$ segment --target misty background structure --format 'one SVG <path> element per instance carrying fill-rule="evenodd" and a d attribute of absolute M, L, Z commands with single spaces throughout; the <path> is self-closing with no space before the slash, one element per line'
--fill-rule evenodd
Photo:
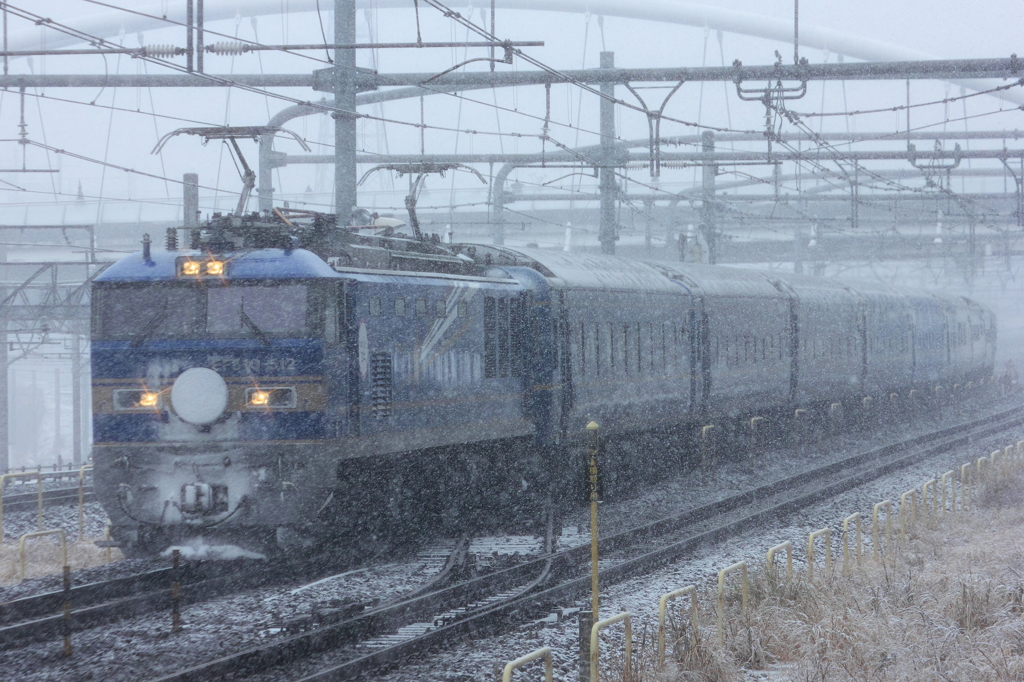
<path fill-rule="evenodd" d="M 95 0 L 44 0 L 31 3 L 3 3 L 3 74 L 0 78 L 0 284 L 3 288 L 0 390 L 0 466 L 84 461 L 89 444 L 88 281 L 123 253 L 138 250 L 144 233 L 159 247 L 165 228 L 236 208 L 245 166 L 225 141 L 175 133 L 178 129 L 229 125 L 270 127 L 237 144 L 256 177 L 246 210 L 267 210 L 275 204 L 348 215 L 354 206 L 403 219 L 413 176 L 396 172 L 410 164 L 431 164 L 415 199 L 424 231 L 465 241 L 613 253 L 645 259 L 714 262 L 971 294 L 999 315 L 1001 359 L 1017 359 L 1024 326 L 1019 316 L 1024 147 L 1020 137 L 1024 66 L 1014 55 L 1021 10 L 997 1 L 978 3 L 967 17 L 960 2 L 910 6 L 724 2 L 709 6 L 671 0 L 481 0 L 463 5 L 413 0 L 165 0 L 120 7 Z"/>

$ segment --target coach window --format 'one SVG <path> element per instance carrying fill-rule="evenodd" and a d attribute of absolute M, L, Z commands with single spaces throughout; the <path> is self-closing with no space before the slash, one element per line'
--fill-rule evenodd
<path fill-rule="evenodd" d="M 417 298 L 415 301 L 415 305 L 416 317 L 423 317 L 427 315 L 428 308 L 427 304 L 427 300 L 423 298 Z"/>
<path fill-rule="evenodd" d="M 623 370 L 628 377 L 630 373 L 630 327 L 629 323 L 623 324 Z"/>
<path fill-rule="evenodd" d="M 444 300 L 434 300 L 434 315 L 438 318 L 442 318 L 446 316 L 446 305 Z"/>
<path fill-rule="evenodd" d="M 468 312 L 469 306 L 468 302 L 464 301 L 460 301 L 457 305 L 457 317 L 468 317 Z"/>
<path fill-rule="evenodd" d="M 369 311 L 371 316 L 380 316 L 382 313 L 382 305 L 381 298 L 377 296 L 371 296 L 369 299 Z"/>
<path fill-rule="evenodd" d="M 394 313 L 396 317 L 405 317 L 406 313 L 406 300 L 403 296 L 395 299 L 394 304 Z"/>

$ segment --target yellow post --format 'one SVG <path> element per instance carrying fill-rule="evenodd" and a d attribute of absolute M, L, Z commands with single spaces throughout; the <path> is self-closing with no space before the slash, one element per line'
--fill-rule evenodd
<path fill-rule="evenodd" d="M 82 465 L 79 471 L 79 486 L 78 524 L 79 528 L 78 539 L 80 543 L 84 536 L 84 479 L 86 470 L 92 470 L 92 464 Z"/>
<path fill-rule="evenodd" d="M 27 539 L 53 535 L 58 535 L 59 537 L 62 556 L 62 566 L 68 565 L 67 556 L 66 538 L 63 529 L 54 529 L 29 533 L 20 536 L 18 548 L 19 556 L 19 580 L 24 580 L 26 570 L 25 563 L 25 544 Z"/>
<path fill-rule="evenodd" d="M 815 563 L 814 554 L 814 543 L 817 538 L 824 536 L 826 552 L 826 572 L 830 574 L 831 568 L 831 554 L 830 528 L 823 528 L 809 534 L 807 554 L 808 564 L 808 581 L 813 580 Z"/>
<path fill-rule="evenodd" d="M 975 478 L 974 489 L 975 496 L 980 496 L 980 485 L 985 482 L 986 478 L 989 477 L 989 463 L 986 457 L 982 457 L 977 459 L 975 470 Z"/>
<path fill-rule="evenodd" d="M 860 566 L 862 557 L 862 540 L 861 517 L 860 513 L 854 513 L 843 520 L 843 575 L 848 577 L 850 563 L 848 546 L 849 524 L 852 520 L 856 522 L 856 553 L 857 565 Z"/>
<path fill-rule="evenodd" d="M 890 519 L 891 515 L 891 504 L 889 500 L 885 500 L 874 505 L 873 510 L 873 523 L 872 527 L 873 543 L 873 557 L 876 561 L 880 556 L 879 546 L 881 538 L 878 521 L 879 511 L 882 507 L 885 507 L 886 513 L 885 523 L 887 540 L 886 550 L 891 552 L 892 542 L 892 535 Z"/>
<path fill-rule="evenodd" d="M 659 601 L 659 627 L 658 654 L 659 665 L 663 667 L 665 660 L 665 627 L 668 602 L 682 596 L 689 595 L 690 599 L 691 639 L 694 646 L 696 646 L 698 635 L 699 618 L 696 585 L 689 585 L 685 587 L 663 595 Z"/>
<path fill-rule="evenodd" d="M 899 516 L 901 539 L 901 544 L 905 545 L 907 541 L 907 527 L 914 519 L 907 520 L 911 513 L 908 507 L 907 498 L 909 495 L 911 499 L 910 506 L 916 513 L 916 489 L 911 489 L 901 495 Z"/>
<path fill-rule="evenodd" d="M 972 495 L 970 481 L 970 477 L 971 473 L 970 469 L 971 463 L 966 463 L 961 466 L 960 471 L 961 495 L 961 511 L 965 512 L 970 510 L 972 501 Z"/>
<path fill-rule="evenodd" d="M 922 486 L 922 506 L 925 517 L 937 517 L 937 497 L 935 488 L 936 484 L 936 479 L 932 478 L 925 482 Z M 931 510 L 929 507 L 929 502 L 928 491 L 930 487 L 932 493 L 931 500 Z"/>
<path fill-rule="evenodd" d="M 620 621 L 624 622 L 625 638 L 625 656 L 624 667 L 628 676 L 631 669 L 632 639 L 631 628 L 631 615 L 625 612 L 604 620 L 595 622 L 591 631 L 590 650 L 590 678 L 591 682 L 599 682 L 599 634 L 601 630 Z"/>
<path fill-rule="evenodd" d="M 829 415 L 830 435 L 834 438 L 840 434 L 843 424 L 843 414 L 842 403 L 835 402 L 830 404 L 829 411 Z"/>
<path fill-rule="evenodd" d="M 511 682 L 513 672 L 517 669 L 539 659 L 543 659 L 545 666 L 545 682 L 552 682 L 553 678 L 553 656 L 550 647 L 544 647 L 508 663 L 504 666 L 502 678 L 502 682 Z"/>
<path fill-rule="evenodd" d="M 794 428 L 798 443 L 801 448 L 805 446 L 808 439 L 806 431 L 807 429 L 807 410 L 802 408 L 794 409 Z"/>
<path fill-rule="evenodd" d="M 111 523 L 108 519 L 105 526 L 104 539 L 109 542 L 111 539 Z M 112 559 L 111 549 L 109 546 L 105 548 L 105 563 L 107 564 L 111 563 Z"/>
<path fill-rule="evenodd" d="M 1002 449 L 991 452 L 989 457 L 990 475 L 991 482 L 998 481 L 1000 477 L 1000 465 Z"/>
<path fill-rule="evenodd" d="M 718 577 L 717 614 L 717 639 L 719 647 L 724 646 L 724 590 L 725 578 L 727 574 L 735 570 L 741 570 L 741 608 L 744 615 L 746 614 L 747 606 L 748 583 L 747 578 L 747 566 L 745 561 L 741 561 L 721 570 Z"/>
<path fill-rule="evenodd" d="M 716 466 L 717 455 L 715 425 L 706 425 L 701 428 L 701 441 L 700 445 L 701 453 L 701 469 L 702 481 L 706 476 L 709 470 L 714 470 Z"/>
<path fill-rule="evenodd" d="M 764 454 L 764 430 L 766 422 L 765 418 L 760 416 L 756 416 L 751 418 L 749 422 L 750 432 L 750 453 L 752 457 L 762 457 Z"/>
<path fill-rule="evenodd" d="M 780 550 L 785 549 L 787 554 L 786 561 L 787 565 L 786 576 L 787 581 L 791 579 L 792 575 L 792 561 L 793 555 L 791 542 L 786 541 L 769 549 L 767 553 L 766 564 L 766 571 L 770 573 L 774 572 L 775 560 L 775 554 Z"/>
<path fill-rule="evenodd" d="M 955 480 L 951 480 L 955 472 L 951 470 L 941 475 L 940 484 L 942 489 L 941 514 L 956 513 L 956 503 Z M 950 503 L 951 506 L 947 507 L 947 499 L 946 495 L 947 481 L 949 479 L 951 496 Z"/>
<path fill-rule="evenodd" d="M 4 538 L 3 523 L 3 493 L 6 482 L 10 479 L 24 477 L 35 477 L 37 485 L 38 513 L 37 514 L 38 531 L 43 531 L 43 493 L 41 472 L 37 470 L 31 471 L 11 473 L 0 475 L 0 544 L 2 544 Z"/>
<path fill-rule="evenodd" d="M 591 578 L 592 598 L 592 617 L 594 622 L 599 621 L 599 560 L 598 537 L 598 468 L 597 459 L 600 441 L 599 432 L 599 425 L 592 420 L 586 427 L 588 440 L 591 519 L 591 564 L 592 574 Z"/>

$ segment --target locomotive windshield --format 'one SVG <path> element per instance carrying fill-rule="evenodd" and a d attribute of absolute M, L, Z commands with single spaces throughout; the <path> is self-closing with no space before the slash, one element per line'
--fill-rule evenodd
<path fill-rule="evenodd" d="M 233 336 L 249 332 L 257 334 L 304 334 L 306 329 L 306 315 L 307 295 L 305 285 L 283 285 L 274 287 L 252 286 L 234 286 L 208 290 L 206 325 L 207 331 L 218 336 L 225 335 Z"/>
<path fill-rule="evenodd" d="M 103 286 L 93 288 L 93 338 L 113 340 L 129 340 L 136 344 L 152 339 L 201 338 L 207 337 L 230 338 L 259 338 L 264 341 L 267 336 L 305 336 L 311 331 L 308 312 L 308 288 L 305 284 L 268 285 L 248 283 L 208 287 L 192 284 L 151 284 Z"/>
<path fill-rule="evenodd" d="M 94 288 L 92 303 L 95 335 L 100 338 L 115 339 L 162 339 L 187 337 L 194 334 L 196 311 L 200 308 L 201 291 L 194 287 L 157 287 L 148 285 Z"/>

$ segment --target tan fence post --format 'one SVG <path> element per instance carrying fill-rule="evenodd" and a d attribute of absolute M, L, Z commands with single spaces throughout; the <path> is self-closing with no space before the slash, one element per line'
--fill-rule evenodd
<path fill-rule="evenodd" d="M 715 470 L 717 455 L 715 425 L 706 425 L 701 428 L 700 444 L 702 481 L 707 474 L 709 470 Z"/>
<path fill-rule="evenodd" d="M 19 580 L 24 580 L 26 571 L 25 560 L 25 544 L 27 539 L 53 535 L 58 535 L 59 537 L 62 556 L 62 567 L 68 564 L 67 556 L 66 537 L 63 529 L 52 529 L 29 533 L 22 535 L 19 540 L 18 550 L 19 556 Z"/>
<path fill-rule="evenodd" d="M 760 416 L 756 416 L 749 419 L 750 437 L 750 456 L 760 458 L 764 456 L 765 450 L 765 434 L 764 432 L 767 422 L 765 418 Z"/>
<path fill-rule="evenodd" d="M 961 465 L 960 472 L 961 494 L 961 511 L 965 512 L 971 510 L 973 496 L 971 488 L 971 463 L 966 463 Z"/>
<path fill-rule="evenodd" d="M 956 512 L 956 503 L 955 480 L 950 480 L 956 473 L 952 470 L 943 473 L 940 480 L 942 500 L 941 505 L 941 515 Z M 946 494 L 947 480 L 950 482 L 951 500 L 951 506 L 947 508 L 947 498 Z"/>
<path fill-rule="evenodd" d="M 601 630 L 620 621 L 624 622 L 625 636 L 625 656 L 624 667 L 628 675 L 631 668 L 632 640 L 631 627 L 631 617 L 629 613 L 624 612 L 607 619 L 594 623 L 591 633 L 591 642 L 590 655 L 591 661 L 590 678 L 591 682 L 599 682 L 599 662 L 599 635 Z"/>
<path fill-rule="evenodd" d="M 548 647 L 544 647 L 506 664 L 503 669 L 502 682 L 511 682 L 513 672 L 517 669 L 539 659 L 543 659 L 545 664 L 545 682 L 552 682 L 553 678 L 553 658 L 551 649 Z"/>
<path fill-rule="evenodd" d="M 805 448 L 809 439 L 808 428 L 808 410 L 803 408 L 794 409 L 794 435 L 796 436 L 798 448 Z"/>
<path fill-rule="evenodd" d="M 747 595 L 748 591 L 747 566 L 745 561 L 741 561 L 721 570 L 718 577 L 717 614 L 717 639 L 719 647 L 724 646 L 724 591 L 725 577 L 731 572 L 735 570 L 740 570 L 742 583 L 741 612 L 745 616 L 747 608 Z"/>
<path fill-rule="evenodd" d="M 843 407 L 841 403 L 835 402 L 830 404 L 829 411 L 829 417 L 830 435 L 834 438 L 838 437 L 842 431 L 844 419 Z"/>
<path fill-rule="evenodd" d="M 906 545 L 907 541 L 907 527 L 916 521 L 916 489 L 911 489 L 901 495 L 899 516 L 901 539 L 901 545 Z M 908 510 L 907 496 L 911 497 Z"/>
<path fill-rule="evenodd" d="M 831 571 L 831 558 L 832 554 L 831 549 L 830 532 L 830 528 L 823 528 L 810 533 L 809 536 L 807 553 L 808 565 L 808 581 L 813 580 L 815 563 L 814 552 L 814 543 L 817 538 L 824 536 L 826 552 L 826 571 L 829 575 Z"/>
<path fill-rule="evenodd" d="M 873 547 L 873 559 L 878 560 L 881 555 L 879 548 L 881 536 L 879 530 L 878 518 L 880 509 L 884 507 L 886 512 L 885 523 L 886 534 L 887 538 L 886 551 L 892 551 L 891 508 L 891 504 L 889 500 L 885 500 L 874 505 L 873 510 L 873 523 L 872 527 Z"/>
<path fill-rule="evenodd" d="M 786 576 L 787 581 L 791 579 L 792 575 L 792 560 L 793 554 L 791 542 L 786 541 L 769 549 L 767 553 L 766 562 L 766 571 L 769 573 L 774 573 L 775 561 L 775 555 L 778 551 L 785 549 L 787 554 L 786 561 L 787 565 Z"/>
<path fill-rule="evenodd" d="M 932 478 L 925 482 L 922 486 L 922 505 L 923 513 L 926 518 L 930 517 L 934 518 L 937 517 L 937 508 L 936 479 Z M 930 487 L 932 493 L 931 500 L 931 508 L 929 508 L 929 502 L 928 491 Z"/>
<path fill-rule="evenodd" d="M 658 646 L 659 666 L 663 666 L 665 659 L 665 627 L 668 602 L 682 596 L 690 595 L 691 640 L 695 647 L 698 639 L 699 618 L 696 585 L 689 585 L 678 590 L 663 595 L 659 601 L 659 635 Z"/>
<path fill-rule="evenodd" d="M 861 566 L 862 552 L 862 540 L 861 517 L 860 513 L 854 513 L 843 520 L 843 575 L 848 576 L 850 563 L 848 542 L 849 528 L 850 521 L 856 521 L 856 558 L 858 567 Z"/>
<path fill-rule="evenodd" d="M 15 478 L 32 477 L 36 477 L 38 506 L 37 519 L 38 531 L 43 531 L 43 492 L 41 471 L 33 471 L 17 472 L 0 475 L 0 544 L 2 544 L 4 538 L 3 515 L 3 494 L 5 486 L 8 480 Z"/>
<path fill-rule="evenodd" d="M 78 538 L 80 543 L 84 536 L 84 482 L 85 472 L 93 468 L 91 464 L 86 464 L 81 467 L 79 471 L 79 483 L 78 524 L 79 529 Z"/>

